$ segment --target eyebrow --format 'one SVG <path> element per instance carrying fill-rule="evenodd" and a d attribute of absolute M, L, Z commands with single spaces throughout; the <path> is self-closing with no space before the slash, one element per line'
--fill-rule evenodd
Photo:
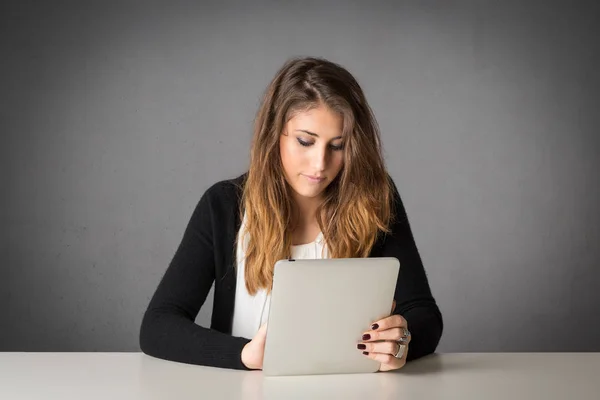
<path fill-rule="evenodd" d="M 305 130 L 300 129 L 296 129 L 296 131 L 298 131 L 303 132 L 315 137 L 319 137 L 319 135 L 313 132 L 312 132 Z M 341 139 L 342 137 L 343 136 L 338 136 L 334 138 L 331 140 Z"/>

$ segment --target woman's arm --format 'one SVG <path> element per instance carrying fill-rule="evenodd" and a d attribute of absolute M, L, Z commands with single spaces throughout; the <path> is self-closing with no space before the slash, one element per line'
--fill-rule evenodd
<path fill-rule="evenodd" d="M 407 356 L 407 361 L 419 358 L 434 352 L 440 340 L 443 329 L 443 319 L 438 306 L 432 295 L 424 267 L 413 236 L 404 206 L 395 184 L 393 184 L 394 211 L 395 215 L 394 221 L 391 227 L 392 232 L 385 237 L 383 248 L 383 257 L 396 257 L 400 262 L 400 270 L 395 293 L 396 307 L 394 313 L 402 316 L 408 321 L 408 328 L 411 333 L 411 341 Z"/>
<path fill-rule="evenodd" d="M 167 360 L 193 364 L 235 369 L 247 369 L 241 360 L 241 351 L 249 339 L 229 335 L 197 325 L 194 321 L 205 300 L 215 278 L 215 270 L 213 248 L 213 227 L 219 222 L 214 220 L 211 203 L 217 200 L 213 193 L 217 190 L 213 186 L 202 197 L 196 207 L 185 231 L 181 242 L 169 266 L 159 284 L 149 304 L 142 321 L 139 338 L 141 350 L 148 355 Z"/>

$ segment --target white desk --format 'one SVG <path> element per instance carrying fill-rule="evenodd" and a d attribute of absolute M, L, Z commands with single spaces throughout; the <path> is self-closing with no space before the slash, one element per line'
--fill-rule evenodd
<path fill-rule="evenodd" d="M 401 371 L 366 374 L 288 377 L 264 377 L 260 371 L 247 372 L 195 366 L 160 360 L 138 353 L 0 353 L 0 399 L 7 400 L 29 399 L 62 399 L 66 400 L 97 399 L 174 399 L 178 400 L 223 399 L 464 399 L 600 399 L 600 353 L 468 353 L 432 355 L 408 364 Z"/>

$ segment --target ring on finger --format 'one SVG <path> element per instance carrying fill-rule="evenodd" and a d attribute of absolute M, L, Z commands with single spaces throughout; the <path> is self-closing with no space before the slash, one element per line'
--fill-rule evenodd
<path fill-rule="evenodd" d="M 407 328 L 403 327 L 402 330 L 403 330 L 403 334 L 401 338 L 397 341 L 401 343 L 407 342 L 411 335 L 410 331 Z"/>
<path fill-rule="evenodd" d="M 402 358 L 405 352 L 406 346 L 405 344 L 398 343 L 398 350 L 395 355 L 394 353 L 393 355 L 395 358 L 400 359 Z"/>

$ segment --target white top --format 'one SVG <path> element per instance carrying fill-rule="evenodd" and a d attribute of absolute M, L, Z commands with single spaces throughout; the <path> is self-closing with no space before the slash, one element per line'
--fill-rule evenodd
<path fill-rule="evenodd" d="M 600 353 L 483 353 L 439 354 L 410 362 L 398 372 L 309 376 L 298 376 L 288 379 L 266 379 L 261 371 L 242 371 L 191 365 L 154 358 L 140 353 L 75 353 L 16 353 L 0 352 L 0 399 L 89 400 L 125 399 L 130 400 L 203 398 L 225 400 L 249 400 L 298 399 L 327 400 L 331 399 L 358 400 L 410 399 L 513 400 L 526 399 L 561 400 L 596 399 L 600 390 Z"/>
<path fill-rule="evenodd" d="M 237 271 L 235 300 L 232 329 L 232 336 L 241 337 L 252 339 L 262 324 L 266 323 L 268 319 L 271 296 L 267 294 L 264 289 L 259 290 L 256 295 L 252 296 L 248 293 L 245 284 L 245 252 L 244 250 L 248 240 L 247 235 L 243 242 L 239 239 L 246 220 L 245 215 L 238 234 L 238 242 L 236 254 L 237 263 L 236 267 Z M 319 233 L 315 241 L 307 244 L 295 245 L 291 246 L 291 258 L 298 259 L 315 259 L 328 258 L 328 252 L 323 238 L 323 234 Z"/>

